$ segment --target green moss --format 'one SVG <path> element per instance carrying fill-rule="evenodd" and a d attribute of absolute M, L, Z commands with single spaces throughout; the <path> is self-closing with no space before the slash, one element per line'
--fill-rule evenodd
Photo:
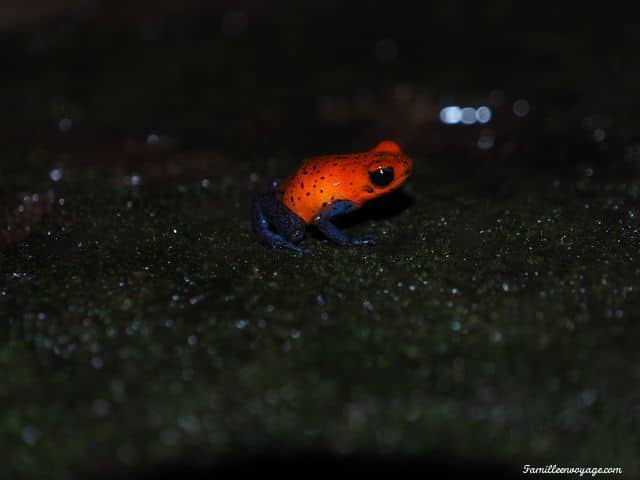
<path fill-rule="evenodd" d="M 609 208 L 606 192 L 590 198 L 590 210 L 567 189 L 560 209 L 549 197 L 558 193 L 540 188 L 491 204 L 495 215 L 488 215 L 483 195 L 465 193 L 468 205 L 461 210 L 455 196 L 428 200 L 418 193 L 415 205 L 395 216 L 350 228 L 355 235 L 371 230 L 379 236 L 377 247 L 343 250 L 310 238 L 306 242 L 314 255 L 305 256 L 264 248 L 251 237 L 242 191 L 233 192 L 214 222 L 206 206 L 217 193 L 202 193 L 193 183 L 161 197 L 141 188 L 134 206 L 108 181 L 95 181 L 90 192 L 70 183 L 64 207 L 54 209 L 40 232 L 4 251 L 4 300 L 0 307 L 7 326 L 0 357 L 5 375 L 1 395 L 11 406 L 0 413 L 3 443 L 13 469 L 27 472 L 92 468 L 85 462 L 97 457 L 111 467 L 166 461 L 183 452 L 221 455 L 233 448 L 256 450 L 277 445 L 285 449 L 328 447 L 343 451 L 417 452 L 438 451 L 474 458 L 621 465 L 628 471 L 637 469 L 637 433 L 633 389 L 637 339 L 632 319 L 638 315 L 638 267 L 628 259 L 637 243 L 637 218 Z M 409 187 L 419 192 L 420 176 Z"/>

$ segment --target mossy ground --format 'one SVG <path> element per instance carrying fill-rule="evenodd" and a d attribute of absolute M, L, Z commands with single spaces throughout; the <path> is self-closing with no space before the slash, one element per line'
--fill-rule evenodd
<path fill-rule="evenodd" d="M 222 454 L 240 450 L 319 448 L 353 451 L 418 453 L 439 450 L 462 457 L 583 464 L 621 464 L 627 469 L 637 469 L 637 367 L 638 263 L 639 228 L 633 184 L 588 184 L 579 196 L 575 183 L 550 184 L 497 201 L 480 194 L 420 189 L 425 179 L 417 174 L 404 191 L 415 201 L 398 214 L 349 227 L 353 234 L 373 230 L 379 239 L 375 247 L 342 250 L 312 237 L 306 240 L 312 256 L 270 250 L 256 243 L 249 229 L 245 177 L 233 178 L 226 189 L 202 186 L 201 181 L 168 186 L 159 193 L 146 193 L 144 186 L 124 191 L 98 176 L 89 182 L 81 177 L 65 186 L 64 206 L 55 208 L 39 231 L 3 252 L 2 316 L 6 319 L 1 356 L 4 370 L 2 423 L 4 446 L 16 468 L 38 471 L 44 466 L 136 465 L 164 461 L 181 455 Z"/>

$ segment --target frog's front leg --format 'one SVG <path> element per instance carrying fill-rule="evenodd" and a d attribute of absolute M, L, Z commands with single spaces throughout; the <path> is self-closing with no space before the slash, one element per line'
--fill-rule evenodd
<path fill-rule="evenodd" d="M 330 221 L 335 217 L 346 214 L 358 208 L 356 203 L 346 200 L 338 200 L 323 208 L 319 214 L 314 218 L 312 223 L 331 241 L 342 246 L 348 246 L 371 245 L 375 243 L 372 238 L 355 239 L 350 237 L 345 234 Z"/>
<path fill-rule="evenodd" d="M 289 209 L 282 203 L 280 194 L 276 192 L 270 192 L 258 196 L 254 199 L 252 211 L 252 224 L 254 232 L 259 240 L 271 247 L 276 248 L 284 248 L 300 252 L 305 251 L 294 244 L 301 241 L 304 235 L 305 229 L 305 222 L 297 215 Z"/>

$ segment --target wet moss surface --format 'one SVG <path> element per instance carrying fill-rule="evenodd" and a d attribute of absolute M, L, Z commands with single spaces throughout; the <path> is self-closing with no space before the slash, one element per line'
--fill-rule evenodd
<path fill-rule="evenodd" d="M 16 468 L 30 468 L 152 463 L 187 454 L 223 454 L 239 449 L 329 447 L 341 452 L 361 451 L 418 453 L 435 449 L 473 458 L 562 460 L 574 464 L 618 464 L 637 469 L 637 367 L 638 263 L 638 183 L 554 183 L 498 201 L 478 193 L 419 188 L 428 181 L 418 173 L 404 191 L 415 202 L 398 214 L 348 227 L 351 232 L 375 231 L 379 243 L 371 248 L 340 249 L 312 237 L 306 241 L 312 256 L 269 250 L 255 242 L 248 224 L 246 177 L 231 178 L 226 189 L 191 181 L 148 194 L 143 186 L 124 191 L 99 177 L 64 184 L 64 206 L 57 205 L 37 233 L 3 251 L 2 315 L 5 320 L 2 348 L 4 371 L 2 425 L 6 448 Z"/>
<path fill-rule="evenodd" d="M 282 104 L 274 121 L 267 107 L 246 122 L 269 129 L 272 120 L 285 132 L 267 141 L 248 126 L 232 126 L 219 144 L 209 143 L 183 123 L 159 122 L 170 134 L 140 134 L 151 127 L 132 110 L 132 127 L 105 133 L 82 99 L 74 128 L 36 134 L 28 143 L 14 142 L 1 183 L 6 215 L 1 246 L 0 328 L 0 442 L 9 461 L 0 467 L 11 473 L 61 476 L 73 471 L 89 474 L 149 467 L 178 459 L 209 460 L 240 452 L 322 450 L 345 454 L 417 455 L 434 454 L 513 465 L 538 464 L 620 466 L 627 472 L 637 471 L 640 445 L 638 406 L 640 285 L 640 189 L 638 149 L 632 137 L 612 127 L 605 143 L 584 126 L 580 105 L 570 112 L 541 108 L 528 120 L 514 119 L 508 104 L 491 123 L 493 148 L 478 152 L 476 137 L 488 134 L 479 127 L 444 127 L 438 124 L 437 107 L 424 107 L 415 91 L 427 87 L 418 80 L 398 88 L 381 85 L 366 109 L 345 120 L 339 97 L 324 98 L 308 120 L 317 133 L 300 136 L 299 103 Z M 255 242 L 249 223 L 250 196 L 296 165 L 302 155 L 366 148 L 371 141 L 396 135 L 415 162 L 415 173 L 402 191 L 375 201 L 342 223 L 350 235 L 374 234 L 376 246 L 350 249 L 337 248 L 309 230 L 305 244 L 311 255 L 271 250 Z M 419 104 L 428 110 L 423 121 L 408 122 Z M 293 99 L 318 90 L 303 85 Z M 124 107 L 118 103 L 104 114 L 109 119 Z M 131 81 L 146 82 L 146 69 Z M 121 99 L 118 85 L 106 93 Z M 348 85 L 342 95 L 360 95 Z"/>

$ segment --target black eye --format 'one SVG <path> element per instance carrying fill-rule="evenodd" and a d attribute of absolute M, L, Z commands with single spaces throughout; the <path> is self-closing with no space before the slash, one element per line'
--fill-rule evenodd
<path fill-rule="evenodd" d="M 389 185 L 394 179 L 394 172 L 393 167 L 389 166 L 390 167 L 379 168 L 373 171 L 369 172 L 370 180 L 375 186 L 382 187 Z"/>

